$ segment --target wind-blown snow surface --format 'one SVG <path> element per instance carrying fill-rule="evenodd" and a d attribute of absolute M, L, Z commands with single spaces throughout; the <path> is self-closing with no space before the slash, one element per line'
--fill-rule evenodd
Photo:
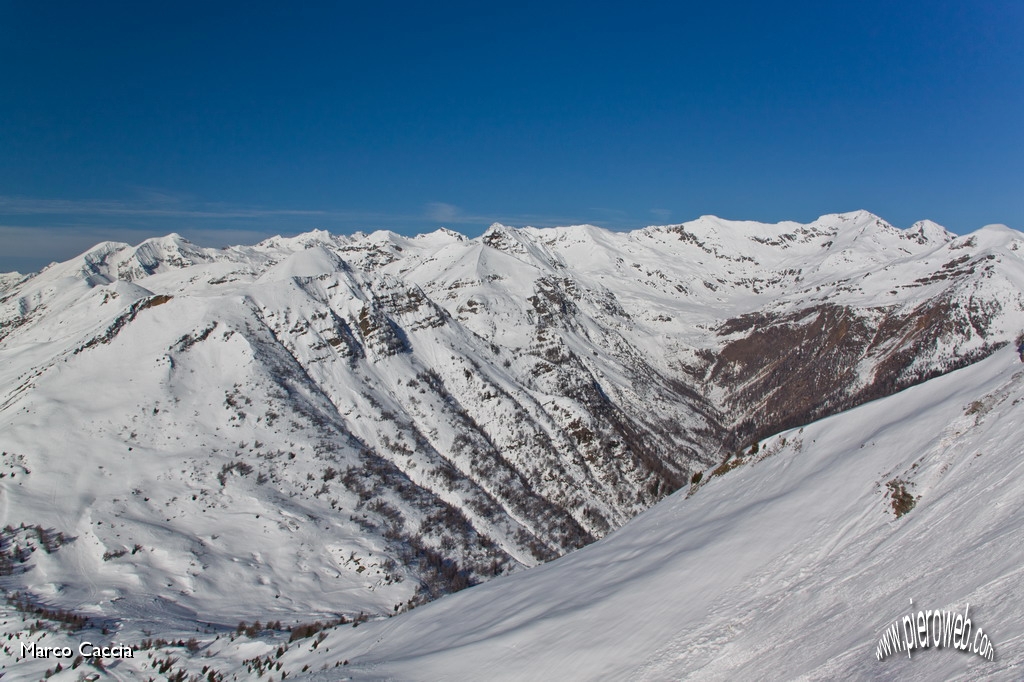
<path fill-rule="evenodd" d="M 298 642 L 205 636 L 191 658 L 181 647 L 164 648 L 156 657 L 175 656 L 177 669 L 198 672 L 202 665 L 229 676 L 254 674 L 253 661 L 291 679 L 393 679 L 397 680 L 534 679 L 1020 679 L 1024 666 L 1024 468 L 1020 445 L 1024 438 L 1024 370 L 1019 353 L 1009 347 L 976 364 L 830 418 L 767 438 L 737 467 L 689 491 L 679 491 L 601 541 L 542 566 L 451 595 L 394 618 L 337 628 Z M 932 649 L 875 660 L 876 641 L 893 621 L 916 609 L 965 609 L 969 603 L 974 628 L 982 627 L 996 647 L 994 662 L 960 651 Z M 115 679 L 131 679 L 153 669 L 152 651 L 107 669 Z M 886 482 L 903 480 L 916 499 L 916 506 L 896 519 Z M 42 661 L 9 663 L 8 670 L 43 670 Z"/>

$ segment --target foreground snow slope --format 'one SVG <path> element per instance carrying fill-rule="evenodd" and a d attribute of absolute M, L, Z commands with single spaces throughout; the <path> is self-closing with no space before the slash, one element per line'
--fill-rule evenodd
<path fill-rule="evenodd" d="M 954 677 L 1019 679 L 1024 672 L 1024 460 L 1021 456 L 1024 364 L 1009 348 L 983 362 L 834 417 L 767 439 L 745 465 L 712 480 L 689 496 L 679 492 L 602 541 L 549 564 L 448 597 L 398 618 L 332 633 L 315 651 L 293 654 L 316 669 L 333 655 L 347 659 L 354 678 L 433 679 L 676 679 L 690 675 L 704 679 L 863 678 L 936 679 Z M 997 650 L 994 663 L 958 651 L 932 650 L 877 662 L 874 653 L 878 637 L 891 622 L 910 612 L 910 598 L 919 608 L 969 608 L 975 624 L 990 634 Z M 908 481 L 917 507 L 899 519 L 894 517 L 885 483 L 896 478 Z"/>

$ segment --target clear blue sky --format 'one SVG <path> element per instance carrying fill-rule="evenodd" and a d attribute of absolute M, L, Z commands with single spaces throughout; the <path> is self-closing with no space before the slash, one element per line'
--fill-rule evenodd
<path fill-rule="evenodd" d="M 32 270 L 106 237 L 130 241 L 175 231 L 209 245 L 322 227 L 338 232 L 387 228 L 411 234 L 446 226 L 474 235 L 493 221 L 542 226 L 585 221 L 616 229 L 689 220 L 708 213 L 736 219 L 808 221 L 824 213 L 865 208 L 900 226 L 928 217 L 962 233 L 995 221 L 1024 229 L 1024 2 L 940 1 L 638 3 L 229 3 L 0 2 L 0 269 Z"/>

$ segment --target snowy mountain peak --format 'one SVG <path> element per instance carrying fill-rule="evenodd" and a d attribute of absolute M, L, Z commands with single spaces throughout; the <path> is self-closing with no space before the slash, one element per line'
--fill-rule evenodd
<path fill-rule="evenodd" d="M 915 239 L 921 243 L 927 243 L 940 244 L 952 241 L 957 236 L 931 220 L 924 219 L 916 222 L 906 230 L 908 237 Z"/>
<path fill-rule="evenodd" d="M 979 229 L 982 231 L 1006 234 L 1017 238 L 1021 238 L 1021 232 L 1013 229 L 1004 224 L 998 223 L 994 224 L 988 224 Z"/>
<path fill-rule="evenodd" d="M 187 239 L 175 231 L 161 237 L 155 237 L 146 239 L 143 243 L 148 243 L 161 246 L 165 248 L 179 247 L 184 244 L 193 244 Z"/>
<path fill-rule="evenodd" d="M 295 243 L 304 245 L 319 244 L 332 244 L 335 240 L 335 238 L 329 231 L 322 229 L 314 229 L 297 235 L 289 239 Z"/>
<path fill-rule="evenodd" d="M 130 244 L 122 242 L 109 241 L 105 241 L 97 244 L 84 252 L 78 257 L 88 265 L 99 265 L 105 263 L 110 255 L 132 248 Z"/>
<path fill-rule="evenodd" d="M 231 252 L 231 257 L 244 261 L 250 261 L 254 259 L 264 258 L 275 261 L 294 252 L 318 246 L 324 246 L 328 248 L 337 248 L 349 243 L 360 235 L 341 236 L 332 234 L 326 230 L 318 229 L 287 237 L 276 235 L 266 239 L 253 246 L 239 246 L 227 247 L 227 251 Z"/>
<path fill-rule="evenodd" d="M 272 281 L 293 278 L 310 278 L 328 275 L 344 271 L 348 268 L 344 260 L 333 250 L 321 243 L 305 242 L 303 249 L 292 253 L 271 267 L 259 277 L 258 281 Z"/>
<path fill-rule="evenodd" d="M 818 219 L 820 220 L 837 219 L 841 222 L 859 225 L 876 224 L 876 225 L 883 224 L 887 225 L 889 224 L 877 215 L 865 209 L 856 209 L 858 210 L 834 214 L 828 214 Z"/>
<path fill-rule="evenodd" d="M 1009 227 L 1003 224 L 990 224 L 981 228 L 972 234 L 976 235 L 985 240 L 993 240 L 1007 243 L 1018 242 L 1024 239 L 1024 233 Z"/>
<path fill-rule="evenodd" d="M 460 233 L 445 227 L 441 227 L 430 233 L 418 235 L 416 239 L 423 238 L 447 238 L 447 239 L 461 242 L 467 240 L 466 236 Z"/>
<path fill-rule="evenodd" d="M 8 272 L 6 273 L 0 273 L 0 293 L 14 286 L 22 281 L 26 276 L 17 272 Z"/>

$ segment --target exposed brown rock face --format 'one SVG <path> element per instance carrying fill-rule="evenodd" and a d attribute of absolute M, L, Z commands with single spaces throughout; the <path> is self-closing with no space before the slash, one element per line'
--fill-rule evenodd
<path fill-rule="evenodd" d="M 896 309 L 857 310 L 848 306 L 825 304 L 774 317 L 759 312 L 725 322 L 718 330 L 719 335 L 740 336 L 726 343 L 710 365 L 708 381 L 728 391 L 727 407 L 744 416 L 735 426 L 735 438 L 744 442 L 808 422 L 894 392 L 981 359 L 1003 344 L 987 342 L 973 351 L 945 355 L 942 344 L 953 347 L 977 333 L 983 338 L 990 318 L 941 297 L 908 311 Z"/>

